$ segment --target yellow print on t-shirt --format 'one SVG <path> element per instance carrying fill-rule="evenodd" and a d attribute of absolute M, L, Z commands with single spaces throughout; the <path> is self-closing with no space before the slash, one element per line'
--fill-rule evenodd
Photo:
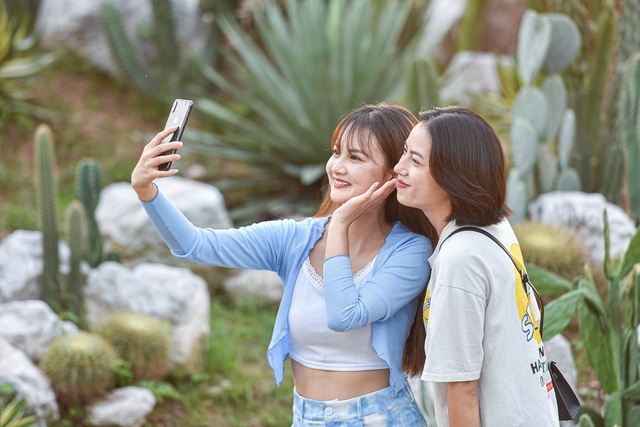
<path fill-rule="evenodd" d="M 423 321 L 425 326 L 427 325 L 428 321 L 431 299 L 430 293 L 430 289 L 427 289 L 425 296 L 425 298 L 423 304 Z"/>
<path fill-rule="evenodd" d="M 534 338 L 539 345 L 542 341 L 541 336 L 539 332 L 538 321 L 531 308 L 530 299 L 531 297 L 529 293 L 525 292 L 520 274 L 514 265 L 513 269 L 515 277 L 515 300 L 521 325 L 521 329 L 525 336 L 527 341 L 533 340 Z M 518 244 L 512 244 L 510 247 L 510 251 L 519 266 L 524 266 L 523 257 L 520 248 Z"/>

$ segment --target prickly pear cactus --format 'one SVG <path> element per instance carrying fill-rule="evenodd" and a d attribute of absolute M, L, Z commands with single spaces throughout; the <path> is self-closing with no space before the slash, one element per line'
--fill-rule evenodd
<path fill-rule="evenodd" d="M 554 190 L 580 190 L 580 180 L 577 172 L 568 165 L 575 138 L 575 114 L 567 106 L 567 90 L 561 77 L 557 74 L 574 60 L 580 49 L 581 35 L 576 25 L 568 16 L 561 14 L 540 14 L 528 9 L 522 20 L 517 50 L 518 72 L 524 85 L 519 89 L 512 107 L 511 142 L 511 165 L 507 186 L 507 200 L 514 213 L 511 219 L 514 223 L 525 220 L 529 201 L 541 193 Z"/>
<path fill-rule="evenodd" d="M 146 379 L 161 379 L 168 373 L 170 366 L 170 335 L 167 327 L 158 320 L 152 317 L 135 313 L 120 313 L 112 317 L 105 325 L 101 333 L 113 346 L 120 358 L 130 363 L 133 376 L 136 381 Z"/>

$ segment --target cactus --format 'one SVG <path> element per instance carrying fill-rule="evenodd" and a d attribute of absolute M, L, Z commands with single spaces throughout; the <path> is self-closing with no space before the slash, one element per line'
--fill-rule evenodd
<path fill-rule="evenodd" d="M 568 16 L 560 14 L 541 14 L 528 10 L 522 19 L 517 50 L 518 70 L 523 86 L 518 90 L 512 107 L 511 148 L 512 159 L 507 188 L 507 200 L 514 213 L 511 219 L 515 222 L 525 220 L 528 202 L 540 193 L 554 190 L 575 190 L 580 188 L 580 181 L 576 171 L 570 167 L 569 162 L 575 138 L 575 114 L 567 105 L 567 92 L 562 78 L 557 74 L 573 60 L 580 49 L 581 37 L 578 28 Z M 536 85 L 540 73 L 547 74 L 542 80 L 540 87 Z"/>
<path fill-rule="evenodd" d="M 60 299 L 61 293 L 61 278 L 59 267 L 58 234 L 56 204 L 57 197 L 56 184 L 54 177 L 55 166 L 54 143 L 53 135 L 49 127 L 43 124 L 37 128 L 35 136 L 35 149 L 36 181 L 41 217 L 41 226 L 43 234 L 43 258 L 42 291 L 43 299 L 57 312 L 62 308 Z"/>
<path fill-rule="evenodd" d="M 519 41 L 516 52 L 519 69 L 519 73 L 524 84 L 529 85 L 533 84 L 534 78 L 542 67 L 551 39 L 551 24 L 540 15 L 531 10 L 527 10 L 522 19 L 518 39 Z"/>
<path fill-rule="evenodd" d="M 581 35 L 577 26 L 573 20 L 566 15 L 562 14 L 557 14 L 550 13 L 543 15 L 549 20 L 552 31 L 548 49 L 541 68 L 541 71 L 548 75 L 552 75 L 560 72 L 574 60 L 579 52 L 581 45 Z"/>
<path fill-rule="evenodd" d="M 97 207 L 100 195 L 101 187 L 101 179 L 100 168 L 94 160 L 90 159 L 84 159 L 79 164 L 76 173 L 76 198 L 81 201 L 85 211 L 88 224 L 88 250 L 85 258 L 89 263 L 92 268 L 98 266 L 103 259 L 103 240 L 95 216 L 95 211 Z"/>
<path fill-rule="evenodd" d="M 157 96 L 157 84 L 152 76 L 149 75 L 149 71 L 142 66 L 132 45 L 128 38 L 118 11 L 114 5 L 106 4 L 102 7 L 101 14 L 101 20 L 103 25 L 115 57 L 119 65 L 138 87 L 151 96 Z"/>
<path fill-rule="evenodd" d="M 64 306 L 77 316 L 77 322 L 80 328 L 86 328 L 86 320 L 84 302 L 84 290 L 83 292 L 84 278 L 81 272 L 81 261 L 84 257 L 86 252 L 87 232 L 88 226 L 84 207 L 80 201 L 74 200 L 70 205 L 67 212 L 68 241 L 71 253 L 70 262 L 70 270 L 66 282 L 66 286 L 64 294 Z"/>
<path fill-rule="evenodd" d="M 150 41 L 154 44 L 156 59 L 153 64 L 144 64 L 140 61 L 133 45 L 125 30 L 121 16 L 115 6 L 108 4 L 102 5 L 101 16 L 101 21 L 107 35 L 111 50 L 119 66 L 134 83 L 146 93 L 152 97 L 164 100 L 171 100 L 185 82 L 201 81 L 200 64 L 216 60 L 214 55 L 193 56 L 186 58 L 181 58 L 180 51 L 175 29 L 174 15 L 171 0 L 150 0 L 154 21 L 150 24 L 151 30 Z M 220 34 L 214 30 L 210 40 L 216 41 L 214 34 Z M 214 50 L 216 46 L 208 46 L 209 50 Z"/>
<path fill-rule="evenodd" d="M 98 335 L 86 333 L 58 336 L 49 346 L 41 359 L 41 367 L 50 380 L 57 396 L 58 402 L 65 406 L 71 406 L 77 404 L 83 404 L 99 396 L 111 388 L 114 376 L 113 369 L 117 359 L 116 353 L 108 342 Z"/>
<path fill-rule="evenodd" d="M 168 373 L 170 366 L 170 336 L 166 327 L 155 318 L 141 314 L 133 313 L 120 313 L 112 317 L 104 326 L 101 333 L 111 344 L 116 351 L 120 358 L 130 363 L 132 372 L 135 380 L 154 379 L 161 379 Z"/>
<path fill-rule="evenodd" d="M 518 239 L 523 256 L 526 262 L 548 270 L 568 280 L 572 280 L 583 272 L 584 266 L 588 261 L 587 254 L 570 232 L 549 225 L 528 221 L 515 224 L 513 228 Z"/>
<path fill-rule="evenodd" d="M 631 212 L 633 217 L 636 222 L 640 222 L 640 51 L 630 57 L 627 63 L 623 79 L 619 111 L 621 122 L 621 129 L 622 137 L 626 153 L 626 166 L 628 194 Z"/>

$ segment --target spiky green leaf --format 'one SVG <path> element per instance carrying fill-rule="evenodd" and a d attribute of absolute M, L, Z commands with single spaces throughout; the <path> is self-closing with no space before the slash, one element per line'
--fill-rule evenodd
<path fill-rule="evenodd" d="M 623 255 L 621 264 L 618 270 L 617 277 L 620 281 L 626 277 L 631 271 L 634 265 L 640 262 L 640 228 L 638 228 L 635 233 L 631 240 L 627 249 Z"/>

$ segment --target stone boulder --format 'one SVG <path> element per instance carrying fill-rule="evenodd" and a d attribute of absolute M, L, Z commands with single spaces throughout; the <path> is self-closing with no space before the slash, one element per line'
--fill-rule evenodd
<path fill-rule="evenodd" d="M 634 222 L 622 208 L 606 201 L 605 197 L 598 193 L 587 193 L 576 191 L 561 192 L 556 191 L 542 194 L 530 203 L 528 207 L 528 212 L 530 220 L 566 229 L 573 233 L 586 250 L 592 262 L 599 265 L 603 262 L 605 254 L 604 239 L 604 228 L 603 211 L 607 210 L 610 238 L 610 252 L 612 259 L 620 256 L 627 250 L 630 240 L 637 230 Z"/>
<path fill-rule="evenodd" d="M 497 72 L 498 62 L 504 66 L 508 66 L 512 65 L 512 59 L 507 56 L 499 56 L 493 53 L 461 51 L 455 54 L 448 66 L 445 72 L 446 80 L 442 86 L 440 96 L 446 102 L 451 102 L 462 105 L 468 105 L 472 103 L 473 97 L 479 94 L 492 94 L 497 95 L 501 93 L 500 84 Z"/>
<path fill-rule="evenodd" d="M 242 270 L 237 274 L 225 280 L 223 284 L 225 290 L 236 300 L 246 299 L 259 304 L 264 304 L 279 303 L 283 293 L 283 285 L 281 280 L 275 272 L 259 270 Z"/>
<path fill-rule="evenodd" d="M 159 264 L 143 263 L 131 269 L 115 262 L 106 262 L 91 271 L 88 277 L 85 292 L 87 307 L 87 321 L 92 329 L 100 328 L 114 313 L 129 312 L 145 314 L 170 323 L 172 327 L 171 359 L 173 363 L 189 367 L 198 362 L 192 358 L 200 353 L 201 345 L 210 332 L 210 298 L 206 282 L 186 268 L 180 268 Z"/>
<path fill-rule="evenodd" d="M 74 323 L 61 320 L 46 303 L 40 300 L 30 300 L 26 301 L 17 301 L 0 304 L 0 336 L 7 340 L 10 344 L 25 352 L 30 359 L 37 362 L 47 349 L 49 343 L 60 335 L 76 333 L 80 330 Z"/>
<path fill-rule="evenodd" d="M 42 257 L 42 233 L 38 231 L 16 230 L 3 239 L 0 243 L 0 303 L 9 301 L 35 299 L 40 297 L 41 289 L 39 280 L 42 273 L 43 264 Z M 68 263 L 70 251 L 67 245 L 61 241 L 59 245 L 59 253 L 61 264 L 60 268 L 63 273 L 68 272 Z"/>
<path fill-rule="evenodd" d="M 154 24 L 150 1 L 108 0 L 76 1 L 72 0 L 41 0 L 36 26 L 43 47 L 52 50 L 61 45 L 70 48 L 98 69 L 111 75 L 118 76 L 122 73 L 111 53 L 111 48 L 101 20 L 101 9 L 106 4 L 113 5 L 120 13 L 125 31 L 131 41 L 136 54 L 143 64 L 157 60 L 152 37 L 140 37 L 141 32 L 149 34 Z M 199 0 L 178 1 L 174 0 L 173 4 L 175 28 L 180 51 L 183 55 L 189 53 L 199 53 L 203 51 L 206 28 L 199 11 Z"/>
<path fill-rule="evenodd" d="M 150 221 L 130 183 L 123 182 L 109 185 L 103 189 L 96 211 L 96 218 L 103 236 L 125 257 L 140 257 L 147 261 L 160 261 L 184 266 L 170 252 Z M 227 213 L 222 193 L 214 186 L 179 177 L 156 180 L 158 187 L 194 225 L 218 229 L 229 229 L 233 225 Z"/>
<path fill-rule="evenodd" d="M 10 384 L 17 398 L 26 402 L 26 406 L 38 417 L 37 427 L 46 427 L 48 418 L 56 420 L 59 418 L 59 410 L 54 392 L 48 379 L 44 374 L 29 358 L 25 353 L 10 344 L 0 336 L 0 384 Z"/>
<path fill-rule="evenodd" d="M 139 427 L 143 425 L 148 414 L 154 409 L 156 402 L 155 396 L 149 389 L 132 386 L 112 390 L 105 398 L 91 404 L 87 409 L 88 416 L 89 420 L 93 426 L 126 427 Z"/>

